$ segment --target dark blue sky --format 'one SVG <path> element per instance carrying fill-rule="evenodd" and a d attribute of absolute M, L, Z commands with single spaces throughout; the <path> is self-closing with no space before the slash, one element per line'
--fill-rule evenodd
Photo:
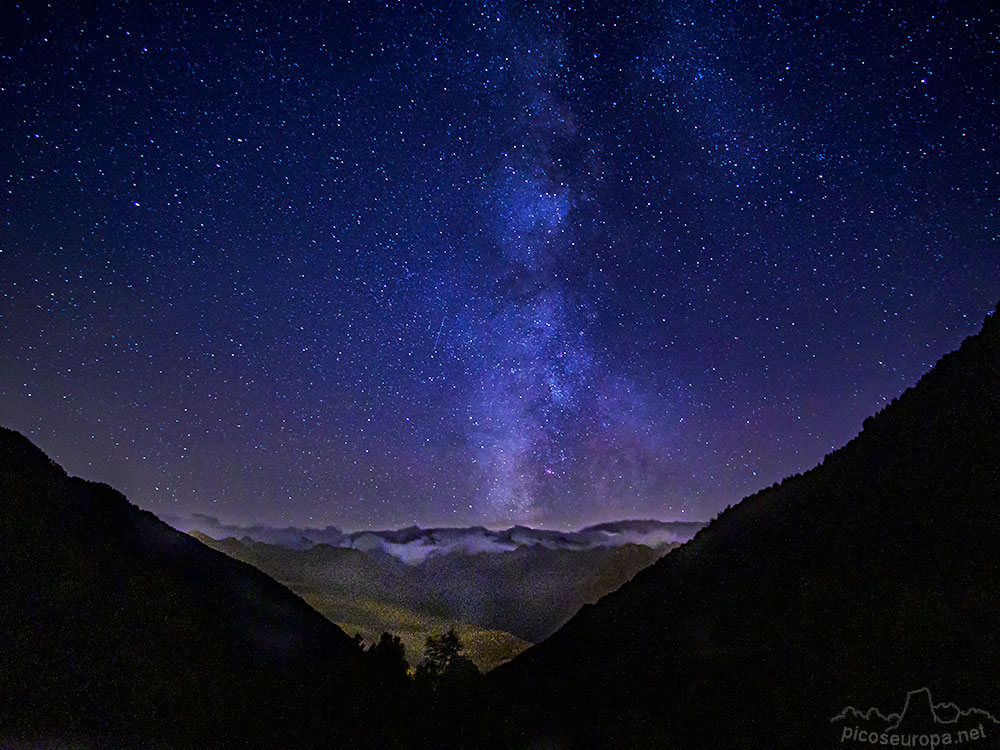
<path fill-rule="evenodd" d="M 204 512 L 230 521 L 367 526 L 520 522 L 575 525 L 619 517 L 706 518 L 744 495 L 815 463 L 972 331 L 1000 297 L 997 93 L 1000 16 L 987 4 L 923 3 L 758 7 L 734 2 L 471 4 L 328 2 L 258 4 L 95 3 L 85 8 L 7 3 L 1 32 L 0 421 L 28 435 L 72 473 L 108 482 L 141 506 L 168 517 Z"/>

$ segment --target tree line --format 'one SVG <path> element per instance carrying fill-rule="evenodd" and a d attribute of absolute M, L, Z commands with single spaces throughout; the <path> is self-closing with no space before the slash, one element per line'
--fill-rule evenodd
<path fill-rule="evenodd" d="M 430 746 L 448 736 L 450 742 L 462 746 L 461 738 L 455 737 L 456 728 L 464 724 L 462 720 L 478 708 L 483 697 L 482 674 L 473 661 L 464 655 L 464 645 L 453 627 L 445 633 L 427 636 L 422 660 L 411 670 L 405 647 L 399 636 L 384 632 L 373 643 L 366 644 L 360 632 L 353 638 L 368 664 L 370 673 L 378 676 L 377 693 L 387 709 L 380 715 L 396 717 L 406 725 L 397 727 L 391 735 L 417 742 L 415 746 Z"/>

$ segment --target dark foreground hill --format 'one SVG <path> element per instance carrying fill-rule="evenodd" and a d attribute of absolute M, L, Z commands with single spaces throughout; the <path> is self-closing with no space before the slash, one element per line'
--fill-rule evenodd
<path fill-rule="evenodd" d="M 19 433 L 0 428 L 0 747 L 393 747 L 394 708 L 379 699 L 380 675 L 363 665 L 360 649 L 341 631 L 288 590 L 255 569 L 208 548 L 135 507 L 111 487 L 71 478 Z"/>
<path fill-rule="evenodd" d="M 552 637 L 486 677 L 498 697 L 481 723 L 495 748 L 813 748 L 862 746 L 845 725 L 857 718 L 846 706 L 900 713 L 908 694 L 925 688 L 952 713 L 979 708 L 1000 717 L 1000 314 L 995 314 L 959 350 L 944 357 L 919 383 L 866 423 L 860 435 L 804 475 L 791 477 L 725 511 L 693 540 L 637 575 L 630 583 L 580 613 Z M 978 712 L 987 739 L 968 738 L 965 747 L 994 747 L 1000 727 Z M 924 722 L 936 732 L 948 732 L 952 725 Z M 910 741 L 887 739 L 886 746 L 910 746 Z"/>

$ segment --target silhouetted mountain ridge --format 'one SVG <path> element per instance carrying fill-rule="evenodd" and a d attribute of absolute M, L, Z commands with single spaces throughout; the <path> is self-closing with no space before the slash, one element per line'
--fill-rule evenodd
<path fill-rule="evenodd" d="M 635 576 L 632 581 L 580 613 L 552 637 L 488 676 L 493 688 L 506 697 L 490 714 L 510 717 L 494 735 L 497 747 L 527 747 L 548 741 L 561 747 L 832 747 L 829 719 L 847 704 L 893 705 L 902 691 L 925 685 L 961 705 L 1000 708 L 1000 690 L 994 678 L 1000 659 L 1000 599 L 994 583 L 1000 576 L 1000 521 L 997 514 L 1000 462 L 1000 315 L 987 316 L 984 327 L 862 427 L 862 433 L 815 468 L 754 495 L 722 513 L 687 544 Z"/>
<path fill-rule="evenodd" d="M 333 742 L 391 744 L 377 706 L 368 706 L 379 677 L 368 672 L 352 639 L 285 588 L 251 566 L 233 560 L 172 529 L 108 486 L 69 477 L 21 434 L 0 427 L 0 588 L 3 592 L 0 625 L 0 744 L 79 743 L 93 747 L 328 746 Z M 377 730 L 362 729 L 362 719 L 376 719 Z"/>

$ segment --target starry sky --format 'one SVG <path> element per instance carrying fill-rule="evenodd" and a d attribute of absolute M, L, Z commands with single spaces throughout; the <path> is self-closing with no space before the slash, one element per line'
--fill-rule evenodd
<path fill-rule="evenodd" d="M 295 0 L 281 3 L 172 2 L 4 3 L 0 45 L 0 423 L 25 433 L 71 473 L 109 483 L 161 517 L 205 513 L 236 523 L 396 527 L 412 523 L 575 526 L 617 518 L 706 519 L 741 497 L 813 465 L 977 328 L 1000 297 L 997 107 L 1000 17 L 991 3 L 838 3 L 636 2 L 440 3 Z"/>

